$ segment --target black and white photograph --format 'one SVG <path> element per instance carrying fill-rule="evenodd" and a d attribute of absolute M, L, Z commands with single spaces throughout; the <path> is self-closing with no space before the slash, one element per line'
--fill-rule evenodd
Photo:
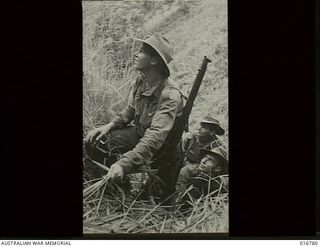
<path fill-rule="evenodd" d="M 168 1 L 135 1 L 82 1 L 83 41 L 83 218 L 83 234 L 143 233 L 229 233 L 229 169 L 228 66 L 228 12 L 226 0 Z"/>
<path fill-rule="evenodd" d="M 125 242 L 131 244 L 162 244 L 165 242 L 147 240 L 175 240 L 164 243 L 177 245 L 177 240 L 204 240 L 200 244 L 256 244 L 256 240 L 290 240 L 291 245 L 317 245 L 320 234 L 320 141 L 319 1 L 269 1 L 263 4 L 253 1 L 199 0 L 81 0 L 67 1 L 63 4 L 40 4 L 36 1 L 5 1 L 2 12 L 3 70 L 1 74 L 0 125 L 0 239 L 1 245 L 82 245 L 88 242 L 99 245 L 107 243 L 124 244 L 123 240 L 146 240 Z"/>

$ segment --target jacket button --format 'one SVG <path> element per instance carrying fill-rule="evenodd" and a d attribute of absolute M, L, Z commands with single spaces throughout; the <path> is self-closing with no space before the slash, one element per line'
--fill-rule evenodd
<path fill-rule="evenodd" d="M 149 113 L 148 116 L 151 117 L 152 115 L 152 113 Z"/>

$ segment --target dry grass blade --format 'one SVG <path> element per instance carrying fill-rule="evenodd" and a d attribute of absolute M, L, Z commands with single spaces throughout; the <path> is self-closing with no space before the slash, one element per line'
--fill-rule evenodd
<path fill-rule="evenodd" d="M 103 165 L 102 165 L 99 163 L 93 160 L 91 160 L 91 162 L 103 169 L 107 171 L 107 173 L 110 169 L 107 167 Z"/>
<path fill-rule="evenodd" d="M 102 220 L 104 224 L 101 226 L 104 226 L 111 223 L 112 222 L 116 220 L 125 216 L 125 213 L 117 215 L 116 215 L 109 217 L 111 216 L 105 217 L 106 218 Z"/>
<path fill-rule="evenodd" d="M 164 229 L 166 223 L 167 215 L 165 215 L 165 217 L 163 221 L 163 223 L 160 230 L 160 233 L 162 233 Z"/>
<path fill-rule="evenodd" d="M 83 225 L 84 230 L 85 230 L 92 233 L 111 233 L 112 231 L 113 230 L 109 227 L 102 227 L 95 224 L 89 223 L 84 223 L 84 227 Z"/>
<path fill-rule="evenodd" d="M 196 209 L 197 211 L 198 205 L 202 199 L 203 197 L 202 195 L 199 199 L 198 198 L 194 204 L 193 202 L 193 208 L 191 214 L 188 218 L 187 220 L 193 219 L 192 218 L 195 212 L 197 212 Z"/>
<path fill-rule="evenodd" d="M 160 207 L 160 204 L 157 205 L 149 212 L 141 219 L 140 218 L 139 223 L 143 223 L 154 211 Z"/>
<path fill-rule="evenodd" d="M 123 205 L 126 199 L 126 197 L 125 193 L 121 187 L 116 184 L 114 184 L 120 193 L 121 195 L 122 201 L 121 201 Z"/>
<path fill-rule="evenodd" d="M 85 213 L 84 212 L 83 218 L 86 218 L 89 214 L 95 210 L 95 208 L 93 208 L 91 209 Z"/>
<path fill-rule="evenodd" d="M 103 178 L 100 179 L 100 180 L 84 189 L 83 192 L 83 196 L 85 197 L 93 191 L 97 189 L 95 188 L 98 188 L 103 181 Z"/>
<path fill-rule="evenodd" d="M 101 180 L 101 178 L 97 178 L 95 179 L 94 179 L 84 182 L 83 185 L 86 185 L 91 183 L 94 182 Z"/>
<path fill-rule="evenodd" d="M 183 232 L 191 228 L 194 228 L 203 221 L 208 218 L 208 213 L 207 211 L 203 211 L 200 215 L 198 215 L 196 220 L 191 224 L 186 226 L 178 232 Z M 210 214 L 214 214 L 216 210 L 212 211 L 211 210 Z"/>
<path fill-rule="evenodd" d="M 103 186 L 108 182 L 108 178 L 105 176 L 101 178 L 101 180 L 88 187 L 83 190 L 83 197 L 85 198 L 84 202 L 86 202 L 88 198 L 89 198 L 94 194 L 99 191 L 99 189 Z"/>
<path fill-rule="evenodd" d="M 133 202 L 131 204 L 127 211 L 125 213 L 123 217 L 119 223 L 116 227 L 114 231 L 117 232 L 117 231 L 122 223 L 123 221 L 126 217 L 130 211 L 132 207 L 135 203 L 137 199 L 136 197 Z"/>
<path fill-rule="evenodd" d="M 87 204 L 95 203 L 96 202 L 100 200 L 99 198 L 95 198 L 97 199 L 93 199 L 85 202 Z"/>
<path fill-rule="evenodd" d="M 159 222 L 159 223 L 146 227 L 141 229 L 134 232 L 132 233 L 137 233 L 146 232 L 147 234 L 148 230 L 155 228 L 160 225 L 162 225 L 162 222 Z M 159 232 L 157 231 L 152 231 L 155 232 Z"/>
<path fill-rule="evenodd" d="M 109 183 L 105 183 L 103 190 L 102 189 L 102 194 L 98 203 L 95 215 L 95 217 L 99 214 L 99 210 L 102 199 L 106 188 L 108 184 Z"/>
<path fill-rule="evenodd" d="M 187 188 L 188 189 L 184 191 L 184 193 L 179 197 L 182 198 L 189 192 L 193 189 L 193 185 L 192 184 Z"/>
<path fill-rule="evenodd" d="M 87 203 L 87 200 L 92 196 L 97 193 L 99 189 L 101 186 L 95 186 L 91 188 L 87 191 L 85 192 L 83 192 L 84 201 L 82 202 Z"/>

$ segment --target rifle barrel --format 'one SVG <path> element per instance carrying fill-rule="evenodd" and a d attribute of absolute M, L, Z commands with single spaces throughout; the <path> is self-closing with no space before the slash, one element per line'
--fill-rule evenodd
<path fill-rule="evenodd" d="M 198 73 L 195 80 L 187 101 L 186 105 L 183 111 L 182 118 L 188 118 L 190 113 L 192 109 L 193 104 L 199 89 L 205 73 L 207 69 L 207 64 L 211 62 L 212 61 L 205 56 L 202 63 L 201 67 L 198 71 Z"/>
<path fill-rule="evenodd" d="M 188 119 L 193 106 L 194 101 L 196 97 L 202 81 L 205 73 L 207 69 L 207 64 L 211 62 L 211 60 L 205 56 L 202 63 L 201 67 L 198 71 L 198 73 L 192 87 L 191 91 L 189 95 L 185 106 L 179 123 L 177 128 L 174 132 L 174 136 L 171 141 L 172 141 L 173 145 L 178 145 L 179 142 L 181 138 L 183 131 L 183 127 L 186 123 Z"/>

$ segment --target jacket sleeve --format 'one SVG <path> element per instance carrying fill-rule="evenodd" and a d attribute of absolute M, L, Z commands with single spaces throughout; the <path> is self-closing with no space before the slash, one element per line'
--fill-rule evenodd
<path fill-rule="evenodd" d="M 171 88 L 165 88 L 162 93 L 160 97 L 159 104 L 158 108 L 154 115 L 152 120 L 151 125 L 146 131 L 144 135 L 140 140 L 133 150 L 126 152 L 118 162 L 119 165 L 123 168 L 125 173 L 129 172 L 133 169 L 141 166 L 147 164 L 161 147 L 165 141 L 168 135 L 174 124 L 176 117 L 178 113 L 183 107 L 183 100 L 181 95 L 179 91 L 175 89 Z"/>
<path fill-rule="evenodd" d="M 179 176 L 176 185 L 176 190 L 180 190 L 185 189 L 186 186 L 190 183 L 192 175 L 191 173 L 193 168 L 192 166 L 188 165 L 189 166 L 184 166 L 181 170 L 179 174 Z"/>
<path fill-rule="evenodd" d="M 135 83 L 132 83 L 131 88 L 129 94 L 128 104 L 127 105 L 122 112 L 121 112 L 110 122 L 113 122 L 115 125 L 117 129 L 119 129 L 130 123 L 133 119 L 134 117 L 135 111 L 133 103 L 133 94 Z"/>
<path fill-rule="evenodd" d="M 183 152 L 185 152 L 190 144 L 191 138 L 192 138 L 192 134 L 190 132 L 186 132 L 188 133 L 183 134 L 182 139 L 182 148 Z"/>

